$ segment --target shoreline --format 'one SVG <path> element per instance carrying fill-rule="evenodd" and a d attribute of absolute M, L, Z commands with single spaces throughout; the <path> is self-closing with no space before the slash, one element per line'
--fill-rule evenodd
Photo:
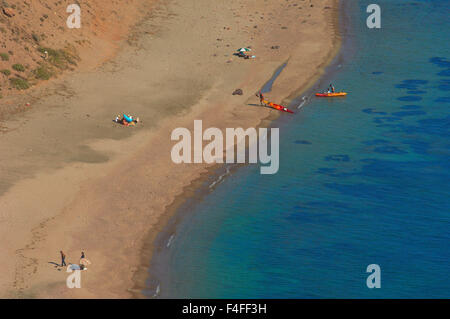
<path fill-rule="evenodd" d="M 248 19 L 240 17 L 243 13 L 254 14 L 238 8 L 243 3 L 237 0 L 227 5 L 225 11 L 205 0 L 202 9 L 183 4 L 168 4 L 164 15 L 175 18 L 168 20 L 159 16 L 148 21 L 145 27 L 152 28 L 159 23 L 167 28 L 145 39 L 144 50 L 132 53 L 133 61 L 126 54 L 96 73 L 79 75 L 67 85 L 67 96 L 45 98 L 46 105 L 29 112 L 23 122 L 15 123 L 20 131 L 5 135 L 6 141 L 18 148 L 18 154 L 30 148 L 26 158 L 41 160 L 29 176 L 21 177 L 0 199 L 0 206 L 8 214 L 0 217 L 7 221 L 1 238 L 12 245 L 0 253 L 7 258 L 0 295 L 24 298 L 107 298 L 128 297 L 141 293 L 135 289 L 148 273 L 144 259 L 149 251 L 149 236 L 156 236 L 167 218 L 171 203 L 201 176 L 208 174 L 215 165 L 174 165 L 168 157 L 171 146 L 166 135 L 175 127 L 192 127 L 192 119 L 202 119 L 206 124 L 222 128 L 232 125 L 257 126 L 279 117 L 278 112 L 264 108 L 242 108 L 253 98 L 253 93 L 230 99 L 231 90 L 241 86 L 245 92 L 254 92 L 264 84 L 257 79 L 267 79 L 286 58 L 293 64 L 283 71 L 272 88 L 271 99 L 287 101 L 286 96 L 296 90 L 301 83 L 309 80 L 296 75 L 299 64 L 307 75 L 319 71 L 315 66 L 323 64 L 320 48 L 328 47 L 327 41 L 315 42 L 315 34 L 328 31 L 322 8 L 305 8 L 312 20 L 299 36 L 294 13 L 273 0 L 265 9 L 278 14 L 292 15 L 287 21 L 289 29 L 272 26 L 270 33 L 243 26 L 240 32 L 232 34 L 222 30 L 223 25 L 237 24 Z M 81 248 L 94 263 L 84 277 L 85 289 L 69 290 L 64 287 L 65 275 L 47 264 L 61 248 L 72 258 Z M 142 128 L 135 132 L 105 122 L 126 101 L 128 111 L 144 117 Z M 233 46 L 253 44 L 264 63 L 257 59 L 252 63 L 234 59 L 229 65 L 219 56 L 231 51 Z M 206 32 L 201 48 L 192 48 L 192 52 L 185 52 L 192 42 L 191 38 L 181 39 L 178 33 L 196 16 L 200 16 L 205 12 L 204 21 L 197 19 L 197 32 Z M 230 49 L 218 42 L 210 46 L 217 36 L 229 37 Z M 271 50 L 266 45 L 274 42 L 287 46 L 283 52 Z M 11 166 L 18 164 L 7 157 L 22 159 L 12 151 L 3 155 Z M 147 105 L 167 107 L 169 111 L 161 115 Z M 167 40 L 173 49 L 161 58 L 160 50 L 167 45 Z M 301 47 L 290 42 L 291 38 L 300 38 Z M 117 86 L 127 78 L 131 84 L 125 87 Z M 337 0 L 322 0 L 321 4 L 336 4 Z M 58 105 L 65 105 L 64 111 L 55 112 Z M 23 140 L 22 136 L 35 136 L 35 140 Z M 122 265 L 113 269 L 107 266 L 112 263 Z M 294 76 L 298 80 L 296 88 L 291 83 Z M 259 8 L 259 3 L 255 2 L 251 9 Z M 16 170 L 11 170 L 11 178 L 15 178 Z M 27 170 L 29 162 L 22 163 Z M 133 152 L 120 152 L 131 148 Z M 49 185 L 42 190 L 41 184 Z"/>
<path fill-rule="evenodd" d="M 196 205 L 213 191 L 215 187 L 229 177 L 241 167 L 250 164 L 215 164 L 197 178 L 191 181 L 189 185 L 184 187 L 182 193 L 175 197 L 172 203 L 168 205 L 158 221 L 157 228 L 158 232 L 149 234 L 142 247 L 140 271 L 134 276 L 133 298 L 158 298 L 161 292 L 161 286 L 167 278 L 167 265 L 170 246 L 172 242 L 176 237 L 177 228 L 183 223 L 187 223 L 186 218 L 192 215 Z M 343 44 L 348 41 L 348 34 L 349 18 L 344 15 L 350 4 L 339 1 L 338 6 L 338 11 L 334 16 L 332 24 L 339 30 L 333 40 L 333 49 L 329 53 L 328 57 L 311 77 L 306 84 L 292 92 L 283 100 L 282 104 L 288 103 L 289 108 L 297 110 L 308 105 L 310 99 L 317 88 L 321 86 L 324 81 L 336 72 L 341 59 L 347 58 L 348 53 L 343 52 Z M 277 124 L 280 118 L 280 113 L 273 113 L 262 119 L 255 129 L 263 127 L 272 127 Z M 290 61 L 285 61 L 275 70 L 271 78 L 263 84 L 263 88 L 268 84 L 272 85 Z M 298 107 L 298 103 L 302 98 L 306 98 L 305 103 Z"/>

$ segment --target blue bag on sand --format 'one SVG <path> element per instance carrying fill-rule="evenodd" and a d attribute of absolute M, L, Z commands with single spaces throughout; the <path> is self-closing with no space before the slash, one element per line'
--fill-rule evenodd
<path fill-rule="evenodd" d="M 124 114 L 123 115 L 124 119 L 128 122 L 129 122 L 129 123 L 133 121 L 133 119 Z"/>

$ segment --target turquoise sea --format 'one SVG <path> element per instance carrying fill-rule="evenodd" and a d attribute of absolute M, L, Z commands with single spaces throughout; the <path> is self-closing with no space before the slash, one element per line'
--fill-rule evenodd
<path fill-rule="evenodd" d="M 238 168 L 217 183 L 215 189 L 187 211 L 179 212 L 183 217 L 165 252 L 164 262 L 158 283 L 159 297 L 180 298 L 450 298 L 450 43 L 448 33 L 450 29 L 450 2 L 446 0 L 378 0 L 382 10 L 382 29 L 368 29 L 366 25 L 366 8 L 370 1 L 354 1 L 345 7 L 345 14 L 351 22 L 346 34 L 349 53 L 337 59 L 334 69 L 319 85 L 324 90 L 330 83 L 350 93 L 346 98 L 332 99 L 312 98 L 299 109 L 300 99 L 290 106 L 297 111 L 295 115 L 283 114 L 272 126 L 280 128 L 280 171 L 274 175 L 260 175 L 259 165 L 248 165 Z M 378 264 L 381 268 L 381 288 L 369 289 L 366 285 L 368 264 Z"/>

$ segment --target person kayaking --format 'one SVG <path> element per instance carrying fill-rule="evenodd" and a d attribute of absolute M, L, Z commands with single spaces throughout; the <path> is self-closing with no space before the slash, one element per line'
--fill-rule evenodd
<path fill-rule="evenodd" d="M 335 93 L 335 89 L 333 85 L 330 83 L 329 89 L 329 93 Z"/>

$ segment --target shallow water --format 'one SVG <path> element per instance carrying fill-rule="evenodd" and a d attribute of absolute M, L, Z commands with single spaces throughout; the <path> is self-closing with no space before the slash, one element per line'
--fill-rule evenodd
<path fill-rule="evenodd" d="M 314 99 L 299 110 L 292 120 L 281 120 L 274 124 L 280 127 L 280 169 L 277 175 L 260 175 L 258 165 L 243 166 L 223 180 L 212 193 L 204 198 L 178 227 L 175 236 L 171 238 L 166 278 L 161 284 L 161 297 L 218 298 L 414 298 L 450 297 L 450 203 L 449 196 L 450 114 L 450 45 L 445 32 L 450 29 L 449 1 L 380 1 L 382 12 L 382 30 L 369 30 L 365 25 L 365 9 L 370 1 L 361 1 L 350 15 L 355 28 L 350 35 L 356 48 L 353 58 L 344 63 L 331 79 L 335 86 L 350 93 L 345 99 Z M 366 266 L 377 263 L 381 268 L 381 289 L 368 289 L 366 285 Z"/>

